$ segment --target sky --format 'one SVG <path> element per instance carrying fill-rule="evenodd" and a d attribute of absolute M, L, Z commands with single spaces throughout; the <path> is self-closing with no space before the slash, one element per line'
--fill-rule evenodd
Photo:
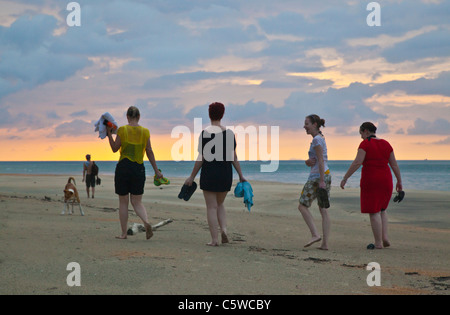
<path fill-rule="evenodd" d="M 70 1 L 54 0 L 0 0 L 0 161 L 26 161 L 83 160 L 87 152 L 96 160 L 118 160 L 118 153 L 113 154 L 106 139 L 100 139 L 93 126 L 103 113 L 110 112 L 120 126 L 126 124 L 126 109 L 133 104 L 141 110 L 141 124 L 150 130 L 152 144 L 157 160 L 174 160 L 173 148 L 183 140 L 195 138 L 194 118 L 202 118 L 202 129 L 208 125 L 208 104 L 221 101 L 227 107 L 222 124 L 257 131 L 241 140 L 245 144 L 238 154 L 241 160 L 250 159 L 253 152 L 260 152 L 258 158 L 263 159 L 263 141 L 274 144 L 269 155 L 284 160 L 305 159 L 312 138 L 303 129 L 305 116 L 315 113 L 326 120 L 324 132 L 330 160 L 353 160 L 360 142 L 359 125 L 368 120 L 378 126 L 377 136 L 390 141 L 399 160 L 450 160 L 450 0 L 378 0 L 379 9 L 368 10 L 369 1 L 340 0 L 112 0 L 78 1 L 80 26 L 73 25 L 75 11 L 67 10 Z M 177 126 L 183 126 L 192 134 L 176 135 Z M 190 150 L 185 149 L 186 157 L 195 158 L 194 140 Z M 378 16 L 381 25 L 369 24 Z M 261 131 L 265 128 L 269 131 L 267 136 Z"/>

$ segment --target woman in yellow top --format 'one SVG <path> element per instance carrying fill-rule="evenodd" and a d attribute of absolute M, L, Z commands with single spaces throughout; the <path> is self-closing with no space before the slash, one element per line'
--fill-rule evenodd
<path fill-rule="evenodd" d="M 120 158 L 115 171 L 115 191 L 119 196 L 119 215 L 122 231 L 122 235 L 115 238 L 122 239 L 127 239 L 128 211 L 128 206 L 130 199 L 133 207 L 136 213 L 142 220 L 146 229 L 146 235 L 147 239 L 151 238 L 153 234 L 148 218 L 146 210 L 142 202 L 142 198 L 146 178 L 145 169 L 143 162 L 145 152 L 158 178 L 162 178 L 163 176 L 157 167 L 154 154 L 151 146 L 149 130 L 139 125 L 140 113 L 138 108 L 131 106 L 127 112 L 128 125 L 123 126 L 118 129 L 117 135 L 115 140 L 113 139 L 110 127 L 107 127 L 107 133 L 112 151 L 115 153 L 120 149 Z"/>

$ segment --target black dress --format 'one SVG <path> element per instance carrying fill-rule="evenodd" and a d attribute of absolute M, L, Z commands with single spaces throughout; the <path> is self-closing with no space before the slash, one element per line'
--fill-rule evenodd
<path fill-rule="evenodd" d="M 200 189 L 215 192 L 221 192 L 230 191 L 231 189 L 233 177 L 232 167 L 232 163 L 234 160 L 234 151 L 236 147 L 235 134 L 230 130 L 225 130 L 220 133 L 210 133 L 204 129 L 201 134 L 199 140 L 199 152 L 203 158 L 203 164 L 201 169 L 200 182 Z"/>

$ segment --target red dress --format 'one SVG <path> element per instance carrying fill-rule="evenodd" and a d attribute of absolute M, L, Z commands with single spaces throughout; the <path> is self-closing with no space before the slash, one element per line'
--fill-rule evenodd
<path fill-rule="evenodd" d="M 391 171 L 388 164 L 391 152 L 393 152 L 391 145 L 386 141 L 382 139 L 371 139 L 369 140 L 365 140 L 360 144 L 359 149 L 363 149 L 366 153 L 361 174 L 360 188 L 361 188 L 360 198 L 361 204 L 361 213 L 377 213 L 383 210 L 387 209 L 390 200 L 392 196 L 393 188 L 393 181 Z"/>

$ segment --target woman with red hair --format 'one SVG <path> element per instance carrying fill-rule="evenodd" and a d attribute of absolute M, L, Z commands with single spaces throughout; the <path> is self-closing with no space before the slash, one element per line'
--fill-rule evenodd
<path fill-rule="evenodd" d="M 200 183 L 200 187 L 203 191 L 207 210 L 207 219 L 211 236 L 211 242 L 206 245 L 212 246 L 218 246 L 218 227 L 220 227 L 222 244 L 228 243 L 226 214 L 224 204 L 227 194 L 231 189 L 233 177 L 232 166 L 235 168 L 239 176 L 240 182 L 246 181 L 242 174 L 241 168 L 235 151 L 236 145 L 235 137 L 233 132 L 220 124 L 225 111 L 224 104 L 215 102 L 209 105 L 209 116 L 212 124 L 203 130 L 200 136 L 198 149 L 199 154 L 190 177 L 185 181 L 185 185 L 191 186 L 197 174 L 201 168 Z"/>

